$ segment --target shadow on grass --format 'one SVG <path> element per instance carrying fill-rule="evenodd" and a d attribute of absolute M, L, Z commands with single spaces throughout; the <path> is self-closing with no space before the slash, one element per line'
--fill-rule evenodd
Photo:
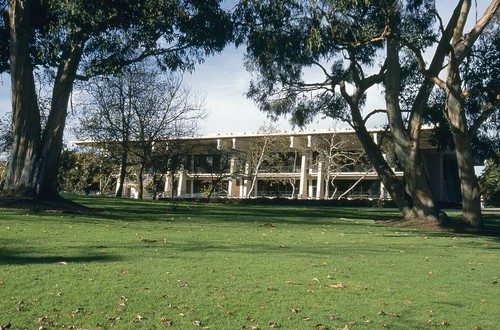
<path fill-rule="evenodd" d="M 0 248 L 0 265 L 24 265 L 35 264 L 74 263 L 106 262 L 115 261 L 119 260 L 120 258 L 116 256 L 104 255 L 86 255 L 78 256 L 48 255 L 30 255 L 30 253 L 26 251 L 14 251 L 2 248 Z"/>
<path fill-rule="evenodd" d="M 102 220 L 129 222 L 166 222 L 173 218 L 177 221 L 189 219 L 188 221 L 219 222 L 225 223 L 232 222 L 270 224 L 277 224 L 318 225 L 333 224 L 341 220 L 343 224 L 357 224 L 356 221 L 370 220 L 383 224 L 399 226 L 400 213 L 395 209 L 371 207 L 307 206 L 230 204 L 174 201 L 158 201 L 72 196 L 73 202 L 84 205 L 90 211 L 80 213 L 74 221 L 96 223 Z M 472 231 L 458 224 L 460 215 L 454 215 L 454 224 L 451 228 L 427 227 L 400 227 L 431 232 L 457 234 L 467 234 L 500 238 L 500 215 L 496 213 L 483 214 L 485 226 L 481 231 Z"/>

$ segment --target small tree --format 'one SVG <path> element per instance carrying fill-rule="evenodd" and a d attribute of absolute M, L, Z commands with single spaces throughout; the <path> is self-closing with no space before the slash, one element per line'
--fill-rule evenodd
<path fill-rule="evenodd" d="M 143 196 L 145 172 L 151 169 L 157 170 L 157 160 L 153 161 L 154 148 L 162 148 L 158 143 L 174 138 L 193 135 L 196 131 L 198 121 L 203 118 L 203 100 L 194 94 L 190 89 L 182 87 L 182 77 L 172 74 L 162 75 L 147 63 L 141 63 L 130 67 L 126 74 L 97 80 L 88 89 L 93 100 L 90 104 L 81 108 L 85 115 L 80 117 L 80 125 L 77 131 L 79 135 L 100 143 L 105 142 L 110 152 L 120 159 L 120 173 L 117 185 L 116 196 L 121 198 L 127 167 L 132 164 L 137 165 L 137 178 L 139 183 L 138 196 L 140 200 Z"/>
<path fill-rule="evenodd" d="M 479 180 L 481 187 L 481 194 L 483 199 L 486 204 L 498 207 L 500 206 L 500 162 L 498 158 L 496 159 L 491 159 L 487 161 L 483 173 L 480 177 Z M 499 158 L 500 157 L 500 153 L 498 153 Z"/>
<path fill-rule="evenodd" d="M 221 145 L 214 149 L 208 146 L 204 173 L 210 173 L 210 178 L 206 183 L 205 188 L 203 193 L 209 201 L 213 193 L 218 192 L 227 191 L 227 185 L 226 181 L 233 177 L 236 173 L 231 173 L 231 162 L 235 157 L 238 151 L 232 150 L 231 146 Z"/>
<path fill-rule="evenodd" d="M 337 191 L 330 192 L 330 185 L 335 187 L 335 181 L 339 174 L 355 167 L 362 159 L 366 160 L 366 156 L 363 150 L 359 150 L 359 146 L 350 138 L 344 137 L 337 134 L 322 135 L 319 139 L 314 141 L 312 147 L 316 156 L 315 162 L 318 169 L 322 171 L 322 175 L 325 185 L 324 196 L 328 199 L 333 199 Z M 351 187 L 354 189 L 355 185 Z"/>
<path fill-rule="evenodd" d="M 273 125 L 264 125 L 259 128 L 259 133 L 264 135 L 251 139 L 247 147 L 248 151 L 247 156 L 247 168 L 245 168 L 245 175 L 250 178 L 250 186 L 247 192 L 247 197 L 250 197 L 256 186 L 260 174 L 265 170 L 269 171 L 276 170 L 282 160 L 282 154 L 283 150 L 288 150 L 288 146 L 283 138 L 279 136 L 278 131 Z"/>

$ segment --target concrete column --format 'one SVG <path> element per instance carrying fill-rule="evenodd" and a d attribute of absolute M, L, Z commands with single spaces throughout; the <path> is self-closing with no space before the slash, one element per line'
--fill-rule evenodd
<path fill-rule="evenodd" d="M 174 179 L 172 173 L 173 172 L 168 171 L 165 176 L 164 195 L 166 197 L 173 197 L 172 194 L 173 194 L 172 189 L 172 182 Z"/>
<path fill-rule="evenodd" d="M 386 190 L 384 185 L 383 182 L 380 182 L 380 199 L 384 200 L 388 199 L 388 194 L 387 190 Z"/>
<path fill-rule="evenodd" d="M 323 165 L 323 162 L 321 161 L 318 162 L 317 182 L 316 199 L 323 199 L 324 197 L 324 181 L 322 169 Z"/>
<path fill-rule="evenodd" d="M 233 176 L 236 170 L 236 160 L 233 156 L 230 161 L 230 171 L 231 177 L 228 182 L 228 193 L 227 197 L 231 198 L 234 197 L 234 190 L 236 186 L 236 179 L 233 178 Z"/>
<path fill-rule="evenodd" d="M 185 194 L 186 192 L 186 171 L 183 169 L 179 171 L 179 176 L 177 192 L 177 196 L 181 196 Z"/>
<path fill-rule="evenodd" d="M 307 198 L 308 180 L 307 171 L 308 173 L 307 162 L 307 155 L 305 152 L 301 157 L 301 163 L 300 182 L 298 198 L 301 199 L 305 199 Z"/>
<path fill-rule="evenodd" d="M 314 197 L 315 196 L 313 180 L 311 179 L 309 180 L 308 181 L 308 196 Z"/>
<path fill-rule="evenodd" d="M 249 190 L 250 189 L 251 181 L 250 179 L 243 179 L 242 184 L 240 187 L 240 195 L 242 198 L 246 198 Z M 250 165 L 248 161 L 245 164 L 244 176 L 247 178 L 249 177 L 250 169 Z M 247 158 L 248 159 L 249 159 L 248 155 Z"/>

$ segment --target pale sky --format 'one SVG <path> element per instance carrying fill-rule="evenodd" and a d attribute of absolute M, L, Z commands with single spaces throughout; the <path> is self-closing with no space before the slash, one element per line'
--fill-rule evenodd
<path fill-rule="evenodd" d="M 207 58 L 204 63 L 197 66 L 193 74 L 186 73 L 184 77 L 184 83 L 194 91 L 205 96 L 205 105 L 208 112 L 208 117 L 201 125 L 200 134 L 206 135 L 232 133 L 255 132 L 264 124 L 270 122 L 265 113 L 261 112 L 253 101 L 246 98 L 244 94 L 248 88 L 251 77 L 244 67 L 243 60 L 244 49 L 236 49 L 231 44 L 223 53 Z M 3 74 L 0 78 L 0 116 L 11 109 L 10 92 L 10 76 Z M 384 108 L 383 96 L 380 89 L 372 88 L 369 92 L 367 109 Z M 318 118 L 305 129 L 325 129 L 346 127 L 335 123 L 330 119 L 322 120 Z M 480 17 L 489 1 L 480 0 L 477 4 L 479 8 L 477 12 L 472 8 L 470 20 L 474 21 L 476 16 Z M 449 0 L 436 0 L 438 10 L 441 14 L 451 9 Z M 282 130 L 292 130 L 287 118 L 283 118 L 273 125 Z M 381 125 L 381 120 L 372 122 L 371 126 Z M 449 18 L 443 17 L 445 21 Z"/>
<path fill-rule="evenodd" d="M 223 53 L 209 58 L 203 63 L 197 66 L 194 74 L 185 74 L 183 82 L 195 90 L 204 94 L 208 116 L 202 125 L 202 135 L 224 133 L 256 132 L 263 124 L 271 122 L 265 113 L 260 111 L 255 103 L 244 95 L 248 89 L 252 77 L 246 70 L 243 63 L 243 49 L 237 49 L 233 46 L 229 46 Z M 308 128 L 313 129 L 326 129 L 333 128 L 333 120 L 317 118 Z M 281 130 L 291 130 L 292 128 L 287 118 L 283 118 L 272 124 Z"/>

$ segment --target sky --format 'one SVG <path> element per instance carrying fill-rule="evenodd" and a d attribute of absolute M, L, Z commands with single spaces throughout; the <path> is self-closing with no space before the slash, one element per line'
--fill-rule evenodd
<path fill-rule="evenodd" d="M 238 49 L 231 45 L 220 54 L 205 59 L 205 62 L 197 66 L 192 74 L 186 73 L 183 80 L 185 85 L 205 97 L 205 105 L 208 116 L 200 125 L 200 135 L 210 135 L 249 132 L 257 132 L 262 125 L 270 122 L 265 113 L 261 112 L 255 103 L 244 95 L 248 88 L 251 80 L 251 75 L 246 71 L 243 61 L 244 50 Z M 0 116 L 11 110 L 10 85 L 10 76 L 3 74 L 0 78 Z M 330 119 L 317 118 L 304 129 L 309 130 L 342 128 L 347 126 L 335 123 Z M 382 89 L 369 89 L 367 109 L 384 108 Z M 281 118 L 272 125 L 283 131 L 289 131 L 293 129 L 287 118 Z M 449 1 L 437 0 L 436 4 L 440 13 L 445 13 L 450 11 Z M 477 16 L 481 15 L 489 1 L 480 0 L 474 2 L 479 6 Z M 369 126 L 380 126 L 383 122 L 379 119 L 375 119 Z M 471 14 L 475 15 L 474 8 Z M 449 17 L 443 17 L 446 21 Z"/>
<path fill-rule="evenodd" d="M 193 74 L 185 74 L 183 82 L 188 86 L 204 95 L 206 108 L 208 112 L 208 116 L 201 126 L 204 135 L 231 133 L 254 132 L 258 131 L 260 127 L 271 122 L 265 113 L 260 111 L 255 103 L 245 96 L 252 78 L 250 73 L 245 70 L 243 58 L 244 51 L 233 46 L 229 46 L 223 53 L 206 59 L 204 63 L 197 66 Z M 328 129 L 333 128 L 333 120 L 317 118 L 307 128 L 312 129 Z M 281 118 L 276 122 L 272 122 L 272 125 L 281 130 L 289 131 L 293 129 L 288 118 Z"/>

